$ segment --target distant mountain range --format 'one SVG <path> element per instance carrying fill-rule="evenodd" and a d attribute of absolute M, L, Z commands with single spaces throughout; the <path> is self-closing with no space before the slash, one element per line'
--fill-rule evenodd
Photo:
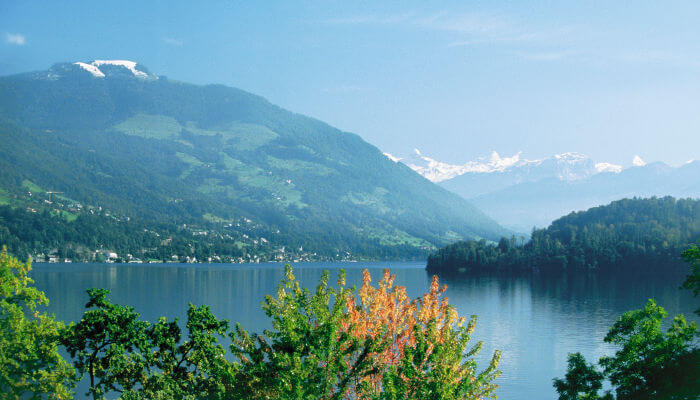
<path fill-rule="evenodd" d="M 406 166 L 390 161 L 375 147 L 354 134 L 341 131 L 312 118 L 286 111 L 255 95 L 223 85 L 198 86 L 159 77 L 138 63 L 124 60 L 97 60 L 89 62 L 59 63 L 48 70 L 0 77 L 0 202 L 20 206 L 32 190 L 46 196 L 44 206 L 51 209 L 50 190 L 75 203 L 107 211 L 123 220 L 137 220 L 150 226 L 187 226 L 196 234 L 217 233 L 251 252 L 263 245 L 270 252 L 298 252 L 326 258 L 393 258 L 420 257 L 437 246 L 467 238 L 496 238 L 508 232 L 466 200 L 425 179 Z"/>
<path fill-rule="evenodd" d="M 529 233 L 534 226 L 544 227 L 560 216 L 627 197 L 646 197 L 651 196 L 700 197 L 700 161 L 691 161 L 679 167 L 673 167 L 659 162 L 646 164 L 639 156 L 635 156 L 629 168 L 605 162 L 595 162 L 588 157 L 578 153 L 566 153 L 539 160 L 524 160 L 519 153 L 511 157 L 501 157 L 494 151 L 490 158 L 473 161 L 460 165 L 453 165 L 435 160 L 422 154 L 417 149 L 412 155 L 402 158 L 386 155 L 396 162 L 404 163 L 427 178 L 470 201 L 504 226 L 520 232 Z"/>

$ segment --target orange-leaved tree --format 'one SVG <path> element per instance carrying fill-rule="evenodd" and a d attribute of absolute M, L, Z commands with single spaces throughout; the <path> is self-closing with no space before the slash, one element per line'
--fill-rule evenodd
<path fill-rule="evenodd" d="M 382 399 L 484 399 L 493 397 L 497 386 L 492 382 L 499 374 L 497 368 L 500 352 L 495 352 L 489 367 L 478 373 L 474 356 L 481 346 L 481 342 L 469 348 L 469 338 L 475 326 L 475 316 L 467 325 L 443 296 L 446 288 L 439 286 L 437 276 L 433 278 L 429 292 L 417 299 L 410 300 L 404 287 L 394 285 L 394 276 L 386 271 L 376 287 L 371 284 L 369 271 L 363 271 L 363 284 L 357 292 L 346 287 L 344 271 L 340 271 L 337 290 L 328 286 L 328 272 L 324 274 L 314 293 L 302 288 L 289 268 L 276 297 L 268 296 L 263 308 L 272 320 L 272 328 L 261 335 L 251 335 L 238 326 L 232 337 L 232 351 L 237 358 L 231 379 L 233 391 L 252 399 Z"/>
<path fill-rule="evenodd" d="M 441 366 L 432 365 L 439 359 L 434 352 L 437 347 L 445 347 L 463 340 L 465 346 L 476 325 L 476 316 L 472 316 L 469 322 L 465 327 L 466 318 L 459 316 L 456 310 L 443 295 L 447 289 L 446 285 L 440 286 L 438 276 L 434 275 L 428 292 L 416 299 L 409 299 L 404 286 L 394 285 L 395 275 L 384 269 L 382 278 L 376 287 L 371 284 L 372 280 L 369 271 L 364 269 L 362 286 L 358 291 L 359 303 L 355 303 L 355 296 L 349 294 L 347 299 L 348 319 L 344 328 L 353 336 L 357 338 L 367 337 L 372 338 L 381 337 L 385 344 L 380 352 L 371 355 L 370 359 L 375 363 L 371 374 L 363 379 L 370 384 L 370 392 L 385 392 L 385 374 L 389 371 L 409 387 L 418 385 L 415 374 L 396 373 L 407 361 L 406 351 L 411 349 L 411 356 L 415 355 L 415 349 L 419 341 L 424 348 L 419 359 L 412 358 L 415 367 L 426 373 L 437 367 L 450 369 L 450 378 L 454 384 L 469 383 L 488 383 L 486 392 L 496 387 L 490 383 L 498 374 L 496 367 L 501 353 L 496 352 L 489 367 L 479 381 L 471 363 L 461 364 L 462 352 L 457 351 L 458 357 L 450 361 L 451 365 L 446 365 L 447 359 L 440 358 Z M 481 343 L 477 343 L 467 354 L 473 354 L 480 349 Z"/>

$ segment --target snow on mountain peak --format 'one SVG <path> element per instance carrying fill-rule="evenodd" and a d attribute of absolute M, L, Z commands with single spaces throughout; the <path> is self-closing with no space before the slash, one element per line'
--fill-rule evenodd
<path fill-rule="evenodd" d="M 423 155 L 418 149 L 414 149 L 414 153 L 404 159 L 391 156 L 390 159 L 404 162 L 408 166 L 433 182 L 437 182 L 455 177 L 464 173 L 464 166 L 454 165 L 438 161 Z"/>
<path fill-rule="evenodd" d="M 632 161 L 632 164 L 637 167 L 646 165 L 646 163 L 639 155 L 635 155 Z"/>
<path fill-rule="evenodd" d="M 140 77 L 147 77 L 148 75 L 146 72 L 140 71 L 136 69 L 137 63 L 132 61 L 126 60 L 95 60 L 92 64 L 98 67 L 102 65 L 115 65 L 124 67 L 131 71 L 135 76 Z"/>
<path fill-rule="evenodd" d="M 150 77 L 148 73 L 137 69 L 137 62 L 126 60 L 95 60 L 90 63 L 76 62 L 74 64 L 79 66 L 93 75 L 93 76 L 102 78 L 106 76 L 104 72 L 101 71 L 99 67 L 103 65 L 118 66 L 125 68 L 131 72 L 135 77 L 144 78 Z"/>
<path fill-rule="evenodd" d="M 401 162 L 433 182 L 439 182 L 451 179 L 468 173 L 481 174 L 513 172 L 519 175 L 524 174 L 528 176 L 534 174 L 538 176 L 551 176 L 561 180 L 572 181 L 586 178 L 597 173 L 606 172 L 618 173 L 622 171 L 622 166 L 605 162 L 595 163 L 586 155 L 574 152 L 561 153 L 548 158 L 531 160 L 522 158 L 522 151 L 505 158 L 496 151 L 492 151 L 489 157 L 481 157 L 463 164 L 451 164 L 433 159 L 421 153 L 418 149 L 414 149 L 412 154 L 404 158 L 397 157 L 387 153 L 383 153 L 394 162 Z"/>
<path fill-rule="evenodd" d="M 563 153 L 554 155 L 554 158 L 559 161 L 563 162 L 574 163 L 580 162 L 588 160 L 588 156 L 579 153 L 573 152 L 567 152 Z"/>
<path fill-rule="evenodd" d="M 510 157 L 502 157 L 495 151 L 493 151 L 490 157 L 488 165 L 495 171 L 501 171 L 520 163 L 520 156 L 523 152 L 519 152 L 514 155 Z M 522 160 L 528 162 L 530 160 Z"/>
<path fill-rule="evenodd" d="M 79 66 L 92 74 L 93 76 L 98 77 L 105 77 L 105 74 L 100 71 L 98 67 L 92 64 L 88 64 L 81 62 L 75 62 L 74 64 Z"/>
<path fill-rule="evenodd" d="M 605 172 L 619 173 L 622 171 L 622 167 L 623 166 L 605 162 L 601 162 L 594 165 L 598 173 Z"/>
<path fill-rule="evenodd" d="M 455 165 L 435 160 L 422 154 L 418 149 L 414 149 L 413 154 L 405 158 L 399 158 L 385 154 L 389 158 L 399 160 L 431 181 L 436 182 L 447 180 L 466 173 L 481 173 L 502 172 L 512 167 L 540 163 L 542 160 L 524 160 L 520 158 L 521 152 L 517 153 L 510 157 L 501 157 L 498 152 L 493 151 L 488 159 L 484 158 L 480 158 L 475 161 L 470 161 L 462 165 Z"/>

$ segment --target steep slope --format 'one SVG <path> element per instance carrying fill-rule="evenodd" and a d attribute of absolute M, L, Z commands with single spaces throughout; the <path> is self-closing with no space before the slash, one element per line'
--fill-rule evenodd
<path fill-rule="evenodd" d="M 255 224 L 258 234 L 273 246 L 299 248 L 332 258 L 347 252 L 360 257 L 417 256 L 432 248 L 461 238 L 495 238 L 505 231 L 466 201 L 419 176 L 409 168 L 386 159 L 379 150 L 356 135 L 340 131 L 320 121 L 286 111 L 251 93 L 220 85 L 196 86 L 155 76 L 139 64 L 123 61 L 97 61 L 90 63 L 56 64 L 49 70 L 0 78 L 0 130 L 4 144 L 0 149 L 0 187 L 15 194 L 26 192 L 21 186 L 26 181 L 51 190 L 64 192 L 66 197 L 122 215 L 157 224 L 195 224 L 213 229 L 224 227 L 234 230 L 242 224 Z"/>

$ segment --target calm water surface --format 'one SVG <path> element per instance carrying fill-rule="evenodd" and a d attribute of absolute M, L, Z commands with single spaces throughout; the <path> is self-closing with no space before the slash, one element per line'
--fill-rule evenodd
<path fill-rule="evenodd" d="M 480 367 L 485 367 L 494 349 L 502 350 L 499 399 L 556 399 L 551 383 L 552 378 L 564 376 L 567 353 L 581 351 L 590 362 L 615 350 L 601 341 L 611 324 L 625 311 L 643 306 L 648 298 L 654 297 L 671 315 L 683 313 L 692 320 L 696 301 L 688 291 L 678 289 L 684 273 L 664 271 L 659 274 L 590 276 L 468 276 L 444 279 L 448 286 L 447 296 L 462 315 L 477 314 L 479 318 L 473 340 L 483 340 L 484 346 L 479 357 Z M 283 274 L 282 263 L 245 265 L 193 265 L 167 264 L 163 265 L 67 264 L 35 264 L 32 275 L 38 288 L 45 291 L 51 302 L 48 310 L 64 321 L 79 320 L 88 297 L 84 291 L 92 286 L 111 289 L 111 298 L 117 303 L 133 305 L 145 319 L 154 321 L 160 316 L 184 318 L 188 303 L 209 304 L 217 317 L 239 322 L 250 331 L 260 331 L 269 325 L 259 306 L 266 294 L 274 294 Z M 360 285 L 362 268 L 369 268 L 375 281 L 381 278 L 381 269 L 388 267 L 397 275 L 396 283 L 406 286 L 412 298 L 427 292 L 431 277 L 424 270 L 425 263 L 384 262 L 380 263 L 299 263 L 294 265 L 297 278 L 307 287 L 314 287 L 323 270 L 347 269 L 349 285 Z M 86 389 L 79 388 L 79 399 Z"/>

